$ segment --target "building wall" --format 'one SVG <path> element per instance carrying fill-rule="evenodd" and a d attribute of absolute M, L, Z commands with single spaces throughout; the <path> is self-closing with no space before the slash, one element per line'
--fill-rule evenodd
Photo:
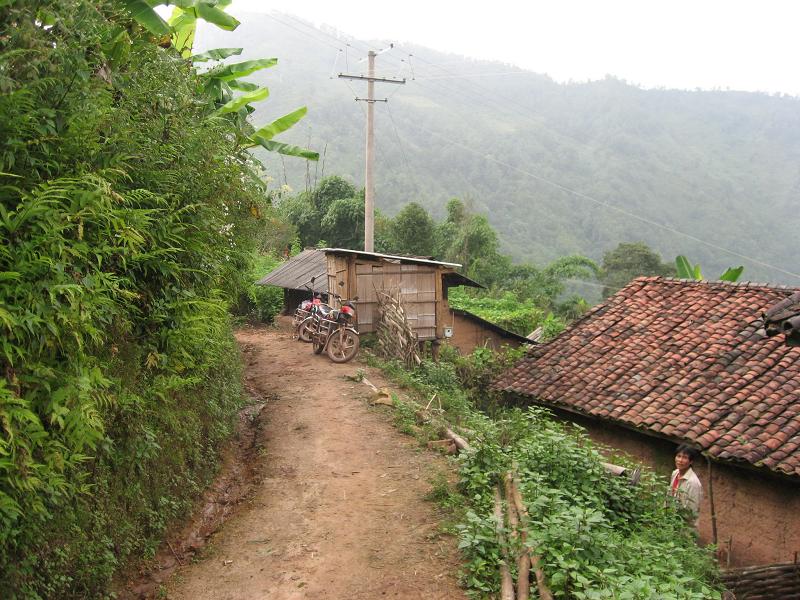
<path fill-rule="evenodd" d="M 795 559 L 795 553 L 800 551 L 800 482 L 794 482 L 747 468 L 734 467 L 724 463 L 711 462 L 714 503 L 717 519 L 718 546 L 721 552 L 720 563 L 723 568 L 729 563 L 731 567 L 790 562 Z M 617 426 L 585 418 L 557 410 L 557 416 L 578 423 L 594 441 L 626 453 L 668 479 L 674 467 L 674 444 Z M 700 543 L 707 544 L 712 542 L 711 507 L 709 492 L 708 466 L 702 457 L 693 467 L 703 485 L 703 496 L 699 524 Z"/>
<path fill-rule="evenodd" d="M 515 339 L 507 339 L 491 329 L 486 328 L 468 318 L 450 312 L 447 325 L 453 327 L 453 337 L 444 339 L 445 343 L 455 346 L 463 354 L 469 354 L 477 347 L 485 346 L 498 351 L 503 346 L 518 347 L 521 343 Z"/>

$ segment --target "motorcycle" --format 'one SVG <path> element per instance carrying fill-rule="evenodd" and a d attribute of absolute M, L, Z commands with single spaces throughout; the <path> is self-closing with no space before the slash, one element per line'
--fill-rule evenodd
<path fill-rule="evenodd" d="M 293 321 L 293 326 L 297 334 L 298 340 L 308 343 L 312 341 L 312 337 L 313 331 L 316 326 L 314 318 L 315 312 L 326 312 L 333 309 L 324 302 L 322 293 L 314 291 L 313 287 L 315 281 L 315 277 L 311 277 L 311 287 L 306 286 L 312 293 L 312 299 L 308 300 L 304 300 L 300 303 L 295 311 Z"/>
<path fill-rule="evenodd" d="M 360 345 L 360 338 L 355 322 L 356 308 L 354 303 L 357 297 L 352 300 L 346 300 L 336 294 L 332 294 L 341 302 L 341 309 L 331 309 L 326 312 L 317 308 L 313 315 L 315 326 L 312 335 L 312 343 L 314 354 L 320 354 L 324 349 L 332 361 L 336 363 L 346 363 L 357 355 Z"/>

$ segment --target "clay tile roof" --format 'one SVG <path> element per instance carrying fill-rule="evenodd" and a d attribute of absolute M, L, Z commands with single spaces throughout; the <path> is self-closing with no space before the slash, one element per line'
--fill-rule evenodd
<path fill-rule="evenodd" d="M 611 421 L 671 440 L 693 442 L 713 458 L 747 463 L 800 478 L 800 347 L 786 347 L 781 336 L 767 337 L 758 332 L 762 313 L 799 290 L 758 284 L 737 284 L 644 277 L 637 279 L 586 314 L 551 342 L 533 348 L 528 355 L 495 381 L 492 388 L 526 397 L 536 402 Z"/>

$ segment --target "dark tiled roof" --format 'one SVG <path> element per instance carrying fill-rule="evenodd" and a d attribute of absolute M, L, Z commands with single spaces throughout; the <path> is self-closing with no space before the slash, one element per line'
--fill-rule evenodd
<path fill-rule="evenodd" d="M 800 348 L 786 347 L 780 337 L 765 338 L 757 333 L 762 312 L 798 290 L 757 284 L 689 281 L 651 277 L 637 279 L 600 305 L 596 306 L 550 343 L 539 346 L 495 382 L 493 388 L 529 397 L 535 401 L 611 421 L 668 439 L 693 442 L 714 458 L 747 463 L 800 478 Z"/>
<path fill-rule="evenodd" d="M 271 285 L 284 288 L 300 290 L 306 290 L 311 288 L 311 277 L 316 278 L 313 285 L 315 292 L 328 293 L 327 266 L 325 251 L 316 249 L 307 249 L 283 263 L 263 278 L 256 282 L 257 285 Z"/>

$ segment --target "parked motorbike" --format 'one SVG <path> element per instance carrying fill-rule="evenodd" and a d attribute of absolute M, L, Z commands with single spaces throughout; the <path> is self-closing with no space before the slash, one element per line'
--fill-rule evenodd
<path fill-rule="evenodd" d="M 314 287 L 315 277 L 311 277 L 311 287 L 306 286 L 312 293 L 312 300 L 303 300 L 298 306 L 294 313 L 293 324 L 299 340 L 308 343 L 312 341 L 312 337 L 313 331 L 316 326 L 314 315 L 315 311 L 326 313 L 333 308 L 325 304 L 322 293 L 314 291 Z"/>
<path fill-rule="evenodd" d="M 313 313 L 314 327 L 312 335 L 312 343 L 314 354 L 320 354 L 324 349 L 332 362 L 343 363 L 353 359 L 357 355 L 360 345 L 360 339 L 356 324 L 356 308 L 354 302 L 357 297 L 352 300 L 346 300 L 336 294 L 332 295 L 340 300 L 341 308 L 326 311 L 318 309 Z"/>

